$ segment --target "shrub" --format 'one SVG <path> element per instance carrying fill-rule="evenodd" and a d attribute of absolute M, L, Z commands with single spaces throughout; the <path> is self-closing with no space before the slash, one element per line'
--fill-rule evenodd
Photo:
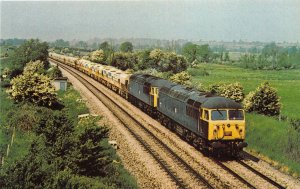
<path fill-rule="evenodd" d="M 134 53 L 126 52 L 128 53 L 118 52 L 113 54 L 112 53 L 110 60 L 111 58 L 111 65 L 118 68 L 122 70 L 133 69 L 138 62 L 138 58 L 136 54 Z"/>
<path fill-rule="evenodd" d="M 240 83 L 236 82 L 237 83 L 227 84 L 217 84 L 211 85 L 209 89 L 211 93 L 217 94 L 224 97 L 229 98 L 237 102 L 242 102 L 242 101 L 244 98 L 243 88 Z"/>
<path fill-rule="evenodd" d="M 11 97 L 13 99 L 17 102 L 27 101 L 28 102 L 32 102 L 36 104 L 46 106 L 50 106 L 57 102 L 55 90 L 51 83 L 51 79 L 49 77 L 42 74 L 38 73 L 43 71 L 42 67 L 40 67 L 44 65 L 39 61 L 34 62 L 30 62 L 24 69 L 23 74 L 16 77 L 11 80 L 10 85 L 11 83 L 11 88 L 7 90 Z"/>
<path fill-rule="evenodd" d="M 36 61 L 30 61 L 29 64 L 28 62 L 24 68 L 23 73 L 27 73 L 32 74 L 34 73 L 43 74 L 45 73 L 44 64 L 44 63 L 38 60 Z"/>
<path fill-rule="evenodd" d="M 246 97 L 244 101 L 244 108 L 249 112 L 255 111 L 261 114 L 269 115 L 270 116 L 279 115 L 280 111 L 281 105 L 279 101 L 280 99 L 275 89 L 271 87 L 269 83 L 268 82 L 264 82 L 254 91 L 250 92 Z"/>
<path fill-rule="evenodd" d="M 186 58 L 173 52 L 163 52 L 159 49 L 155 49 L 151 51 L 149 55 L 149 59 L 147 65 L 151 65 L 153 69 L 153 67 L 157 68 L 159 71 L 166 72 L 171 71 L 169 72 L 177 73 L 181 72 L 187 69 L 188 64 Z"/>
<path fill-rule="evenodd" d="M 182 85 L 191 86 L 191 82 L 190 80 L 191 76 L 185 71 L 178 73 L 170 77 L 170 80 L 174 82 Z"/>
<path fill-rule="evenodd" d="M 104 64 L 106 59 L 104 51 L 101 49 L 99 50 L 97 50 L 90 53 L 90 56 L 89 60 L 93 61 L 91 62 L 95 62 L 99 63 Z"/>
<path fill-rule="evenodd" d="M 52 67 L 48 70 L 47 75 L 52 79 L 54 79 L 58 77 L 62 77 L 62 73 L 60 69 L 59 70 L 58 66 L 53 66 L 55 67 Z"/>

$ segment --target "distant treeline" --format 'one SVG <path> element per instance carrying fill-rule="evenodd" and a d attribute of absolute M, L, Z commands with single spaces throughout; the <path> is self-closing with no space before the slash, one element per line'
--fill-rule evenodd
<path fill-rule="evenodd" d="M 272 70 L 277 69 L 290 69 L 300 65 L 300 48 L 295 46 L 283 48 L 278 46 L 274 43 L 271 43 L 267 45 L 259 52 L 253 53 L 247 53 L 241 56 L 240 60 L 241 66 L 246 67 L 244 68 L 259 69 L 268 69 Z"/>

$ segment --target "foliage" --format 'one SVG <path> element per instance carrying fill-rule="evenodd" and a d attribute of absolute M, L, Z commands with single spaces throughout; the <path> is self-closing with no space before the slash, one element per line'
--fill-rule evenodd
<path fill-rule="evenodd" d="M 36 104 L 46 106 L 50 106 L 55 103 L 57 102 L 57 100 L 55 90 L 51 83 L 51 82 L 50 78 L 42 74 L 31 72 L 34 71 L 39 70 L 40 66 L 40 62 L 32 62 L 28 64 L 28 67 L 24 68 L 24 70 L 23 74 L 16 77 L 11 80 L 11 88 L 7 90 L 11 97 L 13 99 L 17 102 L 27 101 L 28 102 L 32 102 Z"/>
<path fill-rule="evenodd" d="M 276 90 L 270 86 L 271 85 L 267 82 L 263 82 L 255 91 L 249 93 L 246 97 L 244 101 L 244 105 L 245 109 L 249 112 L 255 111 L 261 114 L 270 115 L 268 116 L 279 115 L 280 111 L 281 105 L 279 101 L 280 100 Z"/>
<path fill-rule="evenodd" d="M 21 104 L 17 106 L 15 107 L 17 108 L 12 109 L 7 112 L 8 123 L 10 127 L 14 127 L 21 130 L 25 131 L 29 131 L 37 125 L 38 125 L 41 119 L 41 117 L 47 115 L 49 111 L 49 109 L 41 107 L 36 107 L 32 105 L 28 104 L 24 103 L 26 104 Z"/>
<path fill-rule="evenodd" d="M 102 63 L 100 64 L 105 64 L 105 61 L 106 59 L 104 51 L 101 49 L 99 50 L 97 50 L 90 53 L 90 57 L 89 59 L 93 62 Z"/>
<path fill-rule="evenodd" d="M 28 74 L 38 73 L 36 74 L 43 74 L 45 73 L 44 64 L 44 63 L 38 60 L 36 61 L 30 61 L 29 64 L 28 62 L 24 68 L 23 73 L 25 74 L 29 73 Z"/>
<path fill-rule="evenodd" d="M 195 60 L 201 62 L 210 62 L 211 56 L 212 58 L 212 53 L 210 49 L 208 44 L 203 45 L 199 45 L 188 42 L 183 47 L 183 55 L 185 55 L 187 59 L 190 63 L 194 62 Z"/>
<path fill-rule="evenodd" d="M 69 47 L 70 45 L 68 41 L 64 41 L 63 39 L 58 39 L 54 42 L 49 44 L 51 45 L 49 46 L 56 47 Z"/>
<path fill-rule="evenodd" d="M 40 42 L 37 38 L 36 40 L 32 39 L 25 42 L 15 50 L 13 55 L 12 56 L 12 61 L 13 59 L 12 65 L 13 63 L 15 67 L 10 76 L 10 78 L 14 77 L 22 72 L 22 71 L 26 64 L 27 63 L 31 61 L 35 61 L 39 60 L 44 63 L 44 67 L 48 69 L 49 64 L 47 60 L 48 56 L 48 44 L 45 42 Z"/>
<path fill-rule="evenodd" d="M 58 64 L 57 66 L 53 66 L 47 71 L 47 75 L 52 79 L 59 78 L 57 77 L 62 77 L 63 76 L 61 71 L 58 67 Z"/>
<path fill-rule="evenodd" d="M 178 73 L 173 75 L 173 76 L 170 77 L 170 80 L 174 82 L 182 85 L 191 86 L 191 82 L 190 80 L 191 76 L 185 71 Z"/>
<path fill-rule="evenodd" d="M 106 151 L 108 150 L 103 147 L 101 142 L 103 139 L 108 137 L 108 128 L 103 125 L 99 127 L 96 123 L 97 119 L 90 117 L 91 118 L 86 118 L 80 121 L 77 127 L 75 147 L 71 155 L 74 163 L 70 167 L 77 173 L 81 175 L 90 176 L 104 176 L 109 174 L 110 170 L 110 165 L 112 161 L 109 157 Z"/>
<path fill-rule="evenodd" d="M 182 56 L 172 52 L 163 52 L 159 49 L 155 49 L 150 52 L 148 61 L 150 62 L 145 65 L 151 66 L 149 67 L 151 68 L 155 68 L 159 70 L 159 71 L 166 72 L 170 71 L 174 73 L 178 73 L 187 69 L 187 63 L 186 59 Z"/>
<path fill-rule="evenodd" d="M 133 52 L 133 46 L 131 42 L 123 42 L 120 46 L 120 51 L 123 52 Z"/>
<path fill-rule="evenodd" d="M 237 102 L 242 102 L 244 98 L 243 88 L 241 84 L 237 82 L 229 84 L 225 84 L 223 83 L 211 85 L 209 88 L 209 89 L 211 93 L 215 93 L 219 95 L 224 97 L 229 98 Z"/>
<path fill-rule="evenodd" d="M 278 46 L 274 43 L 270 43 L 265 46 L 262 50 L 262 52 L 258 54 L 259 53 L 244 54 L 240 59 L 241 65 L 246 68 L 257 69 L 265 69 L 269 70 L 280 69 L 290 69 L 295 67 L 295 65 L 299 64 L 300 60 L 300 49 L 295 48 L 297 47 L 292 47 L 282 48 Z"/>
<path fill-rule="evenodd" d="M 136 55 L 137 54 L 131 53 L 115 52 L 117 53 L 112 54 L 111 61 L 111 65 L 118 68 L 122 70 L 133 69 L 138 63 L 138 59 Z"/>

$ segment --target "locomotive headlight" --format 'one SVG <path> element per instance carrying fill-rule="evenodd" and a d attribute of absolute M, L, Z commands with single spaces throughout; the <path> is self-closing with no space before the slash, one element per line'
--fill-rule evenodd
<path fill-rule="evenodd" d="M 243 129 L 240 129 L 239 132 L 241 136 L 243 132 Z"/>
<path fill-rule="evenodd" d="M 214 128 L 213 133 L 214 137 L 217 138 L 217 130 L 215 129 Z"/>
<path fill-rule="evenodd" d="M 219 125 L 215 125 L 214 128 L 215 130 L 219 130 L 220 128 L 220 126 Z"/>

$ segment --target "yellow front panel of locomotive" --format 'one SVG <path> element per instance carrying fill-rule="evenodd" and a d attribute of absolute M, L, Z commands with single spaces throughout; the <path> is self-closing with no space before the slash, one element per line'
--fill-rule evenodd
<path fill-rule="evenodd" d="M 208 140 L 239 140 L 237 139 L 244 140 L 245 138 L 245 120 L 228 120 L 230 119 L 224 120 L 211 120 L 210 118 L 209 123 L 208 136 Z"/>

